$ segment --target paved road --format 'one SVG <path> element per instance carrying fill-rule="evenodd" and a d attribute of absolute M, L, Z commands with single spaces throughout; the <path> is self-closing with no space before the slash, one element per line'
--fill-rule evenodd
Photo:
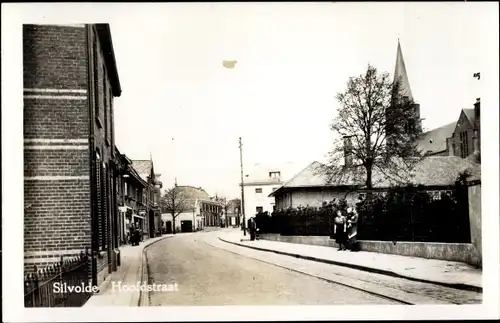
<path fill-rule="evenodd" d="M 160 284 L 178 282 L 179 292 L 151 293 L 150 305 L 288 305 L 379 304 L 400 304 L 404 301 L 408 304 L 477 304 L 482 302 L 482 294 L 424 283 L 337 266 L 237 246 L 220 241 L 218 231 L 177 236 L 158 243 L 147 249 L 151 279 Z"/>
<path fill-rule="evenodd" d="M 150 292 L 150 306 L 202 305 L 321 305 L 344 304 L 398 304 L 398 303 L 357 290 L 332 283 L 313 277 L 285 269 L 244 256 L 235 254 L 211 245 L 218 241 L 216 232 L 209 233 L 181 234 L 173 238 L 164 240 L 153 245 L 147 249 L 148 264 L 150 277 L 150 283 L 161 284 L 178 284 L 178 291 L 156 292 Z"/>

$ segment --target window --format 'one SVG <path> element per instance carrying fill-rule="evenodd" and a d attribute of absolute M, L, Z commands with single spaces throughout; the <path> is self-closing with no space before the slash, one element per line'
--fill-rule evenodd
<path fill-rule="evenodd" d="M 94 100 L 95 118 L 99 127 L 102 127 L 102 124 L 101 124 L 99 119 L 100 115 L 100 102 L 99 97 L 100 99 L 99 90 L 99 79 L 98 56 L 97 43 L 96 39 L 94 39 L 93 46 L 93 67 L 94 95 Z"/>
<path fill-rule="evenodd" d="M 431 191 L 430 193 L 432 200 L 440 200 L 441 198 L 441 192 L 439 191 Z"/>
<path fill-rule="evenodd" d="M 273 179 L 279 179 L 280 177 L 280 173 L 279 171 L 277 172 L 271 172 L 269 173 L 269 177 Z"/>
<path fill-rule="evenodd" d="M 261 206 L 257 206 L 256 209 L 257 214 L 258 213 L 262 213 L 263 211 L 263 207 Z"/>
<path fill-rule="evenodd" d="M 468 140 L 467 131 L 463 131 L 465 132 L 460 132 L 460 155 L 462 158 L 466 158 L 469 154 Z"/>
<path fill-rule="evenodd" d="M 262 193 L 262 188 L 256 188 L 255 191 L 255 193 Z"/>

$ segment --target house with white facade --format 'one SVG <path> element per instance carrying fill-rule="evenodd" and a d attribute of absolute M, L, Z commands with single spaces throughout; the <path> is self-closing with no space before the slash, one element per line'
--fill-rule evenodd
<path fill-rule="evenodd" d="M 244 197 L 244 213 L 247 219 L 254 216 L 258 211 L 271 213 L 275 208 L 275 201 L 274 197 L 268 197 L 272 192 L 279 188 L 297 172 L 297 165 L 290 162 L 279 165 L 255 164 L 245 176 L 243 181 Z"/>
<path fill-rule="evenodd" d="M 172 218 L 172 214 L 165 209 L 162 210 L 161 216 L 163 224 L 163 231 L 167 233 L 172 233 L 174 224 L 176 232 L 190 232 L 203 230 L 204 227 L 209 226 L 220 226 L 223 204 L 214 198 L 211 198 L 207 192 L 200 187 L 186 186 L 176 186 L 181 192 L 186 204 L 183 212 L 175 216 L 175 224 Z"/>

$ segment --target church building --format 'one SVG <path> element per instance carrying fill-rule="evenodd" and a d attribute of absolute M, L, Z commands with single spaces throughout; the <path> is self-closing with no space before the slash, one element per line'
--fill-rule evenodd
<path fill-rule="evenodd" d="M 472 108 L 466 108 L 462 109 L 456 121 L 422 133 L 417 143 L 417 147 L 422 154 L 426 156 L 455 156 L 463 158 L 472 158 L 476 161 L 480 161 L 479 154 L 480 156 L 480 100 L 478 97 Z M 394 76 L 394 82 L 399 80 L 400 90 L 399 95 L 410 102 L 414 101 L 404 60 L 400 44 L 398 40 L 396 64 Z M 413 103 L 415 120 L 410 120 L 411 123 L 416 122 L 415 124 L 421 132 L 422 128 L 420 114 L 420 104 Z M 388 135 L 388 141 L 390 144 L 390 136 Z"/>

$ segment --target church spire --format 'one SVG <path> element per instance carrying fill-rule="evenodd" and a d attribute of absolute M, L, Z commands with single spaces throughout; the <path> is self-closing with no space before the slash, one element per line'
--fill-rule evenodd
<path fill-rule="evenodd" d="M 394 76 L 394 82 L 400 79 L 401 83 L 400 85 L 401 87 L 401 91 L 402 95 L 408 97 L 409 101 L 413 101 L 413 98 L 408 77 L 404 61 L 400 43 L 400 42 L 398 37 L 398 42 L 396 62 Z"/>

